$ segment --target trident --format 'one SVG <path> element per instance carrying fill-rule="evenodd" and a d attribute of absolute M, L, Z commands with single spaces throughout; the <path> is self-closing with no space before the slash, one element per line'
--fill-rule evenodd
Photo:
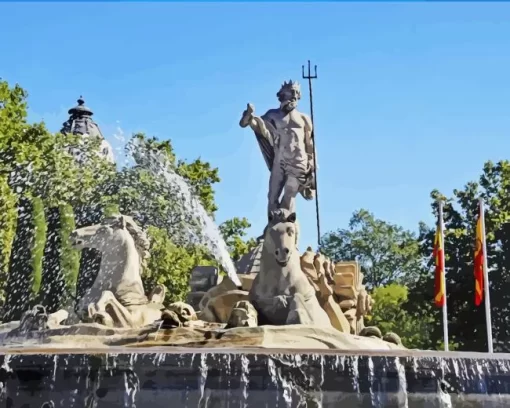
<path fill-rule="evenodd" d="M 319 208 L 318 183 L 317 176 L 316 151 L 315 132 L 315 128 L 313 112 L 313 104 L 312 83 L 312 79 L 317 79 L 317 65 L 314 66 L 314 75 L 311 75 L 311 69 L 310 60 L 308 60 L 308 75 L 305 75 L 305 65 L 302 66 L 302 79 L 308 79 L 310 99 L 310 113 L 312 125 L 312 130 L 311 137 L 313 142 L 314 154 L 314 175 L 316 192 L 315 196 L 316 206 L 316 219 L 317 225 L 318 243 L 320 248 L 321 244 L 320 223 Z"/>

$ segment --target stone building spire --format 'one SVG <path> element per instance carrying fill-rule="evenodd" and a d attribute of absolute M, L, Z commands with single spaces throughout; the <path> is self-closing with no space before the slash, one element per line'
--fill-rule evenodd
<path fill-rule="evenodd" d="M 68 110 L 69 118 L 62 126 L 61 133 L 79 135 L 86 137 L 98 138 L 101 142 L 99 154 L 112 163 L 114 162 L 113 151 L 109 143 L 105 139 L 98 125 L 93 121 L 92 117 L 93 113 L 91 109 L 85 105 L 85 101 L 81 95 L 77 101 L 78 105 Z"/>

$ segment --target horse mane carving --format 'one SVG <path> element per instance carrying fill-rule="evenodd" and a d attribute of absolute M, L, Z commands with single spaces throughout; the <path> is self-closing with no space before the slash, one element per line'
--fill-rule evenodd
<path fill-rule="evenodd" d="M 158 285 L 158 293 L 152 293 L 148 299 L 144 289 L 141 273 L 149 254 L 149 248 L 150 242 L 145 232 L 137 224 L 132 217 L 120 214 L 105 218 L 100 223 L 75 230 L 70 237 L 72 244 L 75 249 L 94 248 L 102 252 L 102 256 L 100 270 L 94 282 L 79 301 L 77 307 L 78 312 L 86 320 L 100 322 L 108 326 L 127 327 L 136 327 L 150 323 L 161 317 L 159 306 L 149 305 L 156 297 L 161 302 L 167 289 Z"/>
<path fill-rule="evenodd" d="M 134 220 L 131 216 L 124 215 L 120 214 L 121 215 L 116 215 L 105 218 L 101 223 L 101 225 L 106 225 L 114 227 L 122 227 L 122 224 L 124 224 L 127 231 L 129 232 L 133 239 L 138 253 L 141 261 L 141 266 L 144 267 L 146 266 L 146 261 L 150 256 L 149 250 L 150 246 L 150 241 L 146 233 Z"/>

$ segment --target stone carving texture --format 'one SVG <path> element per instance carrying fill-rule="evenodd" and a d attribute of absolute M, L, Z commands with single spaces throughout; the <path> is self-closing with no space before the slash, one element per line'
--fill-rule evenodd
<path fill-rule="evenodd" d="M 296 229 L 295 225 L 296 215 L 285 209 L 280 209 L 271 212 L 269 222 L 265 230 L 264 243 L 261 258 L 261 270 L 254 280 L 250 292 L 250 299 L 259 314 L 259 319 L 268 324 L 280 325 L 297 324 L 310 324 L 320 326 L 330 326 L 329 318 L 319 304 L 312 286 L 301 270 L 300 260 L 296 240 Z"/>
<path fill-rule="evenodd" d="M 98 153 L 111 163 L 114 163 L 113 149 L 105 139 L 98 125 L 92 119 L 93 112 L 85 104 L 85 102 L 81 96 L 78 100 L 78 105 L 70 109 L 68 112 L 70 116 L 68 120 L 62 124 L 61 133 L 78 135 L 99 139 L 101 143 Z M 71 151 L 75 157 L 80 161 L 80 151 Z"/>
<path fill-rule="evenodd" d="M 148 255 L 149 242 L 143 230 L 136 224 L 132 218 L 124 215 L 119 215 L 104 219 L 101 224 L 84 227 L 73 231 L 70 238 L 73 246 L 77 249 L 94 248 L 102 253 L 101 267 L 98 275 L 91 288 L 89 288 L 78 304 L 78 310 L 83 312 L 82 318 L 86 321 L 91 321 L 114 327 L 140 327 L 160 319 L 163 306 L 160 302 L 164 298 L 165 288 L 159 285 L 153 292 L 150 299 L 146 296 L 141 277 L 141 268 Z"/>
<path fill-rule="evenodd" d="M 217 268 L 198 266 L 191 271 L 190 292 L 186 302 L 176 302 L 164 308 L 166 288 L 159 284 L 147 297 L 141 278 L 141 271 L 148 256 L 149 242 L 145 233 L 130 216 L 119 215 L 106 218 L 101 223 L 77 229 L 70 235 L 71 243 L 76 249 L 93 248 L 102 253 L 100 272 L 77 306 L 82 322 L 68 327 L 61 324 L 67 319 L 69 324 L 78 317 L 63 310 L 48 316 L 44 308 L 38 306 L 24 314 L 21 321 L 0 326 L 0 336 L 41 335 L 58 344 L 62 337 L 74 336 L 75 341 L 82 341 L 81 336 L 85 336 L 89 344 L 116 345 L 137 342 L 145 335 L 145 344 L 158 344 L 162 341 L 184 346 L 236 346 L 356 349 L 394 349 L 403 347 L 400 338 L 394 332 L 383 335 L 377 327 L 364 327 L 364 318 L 372 309 L 373 301 L 363 284 L 363 276 L 356 262 L 335 262 L 309 248 L 301 256 L 298 250 L 299 229 L 295 209 L 295 198 L 299 193 L 306 199 L 313 198 L 315 191 L 312 125 L 309 117 L 296 109 L 301 95 L 299 84 L 291 81 L 284 83 L 277 95 L 280 102 L 280 108 L 270 110 L 260 117 L 254 115 L 254 107 L 249 104 L 240 122 L 241 127 L 250 126 L 254 132 L 271 174 L 268 197 L 268 222 L 257 247 L 238 262 L 240 287 L 229 278 L 220 276 Z M 97 125 L 91 120 L 92 112 L 80 97 L 78 106 L 69 110 L 70 118 L 63 126 L 62 132 L 104 139 Z"/>
<path fill-rule="evenodd" d="M 306 199 L 312 199 L 315 194 L 314 165 L 314 151 L 312 137 L 312 123 L 309 116 L 297 110 L 297 105 L 301 95 L 300 85 L 295 81 L 284 82 L 277 94 L 280 104 L 278 108 L 269 110 L 261 117 L 254 115 L 254 106 L 249 103 L 240 120 L 240 127 L 250 126 L 254 132 L 267 165 L 270 171 L 270 176 L 268 198 L 268 213 L 279 208 L 283 208 L 295 213 L 295 197 L 300 193 Z M 283 198 L 279 199 L 283 191 Z"/>

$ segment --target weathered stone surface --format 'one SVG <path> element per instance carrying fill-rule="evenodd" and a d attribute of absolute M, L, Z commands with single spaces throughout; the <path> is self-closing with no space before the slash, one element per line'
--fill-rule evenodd
<path fill-rule="evenodd" d="M 227 323 L 231 314 L 233 306 L 239 301 L 248 300 L 248 292 L 241 290 L 236 289 L 224 292 L 212 298 L 208 301 L 206 307 L 201 312 L 199 316 L 200 319 L 208 322 Z"/>
<path fill-rule="evenodd" d="M 356 307 L 356 301 L 354 300 L 344 300 L 340 302 L 339 301 L 339 306 L 340 306 L 342 310 L 348 310 L 353 308 Z"/>
<path fill-rule="evenodd" d="M 397 345 L 402 346 L 402 342 L 400 336 L 399 336 L 395 333 L 391 332 L 387 332 L 383 337 L 383 340 L 387 342 L 392 343 Z"/>
<path fill-rule="evenodd" d="M 170 343 L 177 346 L 196 347 L 233 347 L 237 348 L 252 347 L 286 349 L 325 349 L 348 350 L 382 350 L 401 349 L 403 348 L 376 338 L 363 337 L 342 333 L 332 327 L 317 327 L 305 325 L 291 325 L 287 326 L 267 326 L 234 328 L 226 330 L 219 330 L 214 332 L 203 330 L 182 328 L 165 331 L 161 333 L 152 333 L 147 336 L 146 340 L 126 346 L 139 347 L 164 345 Z"/>
<path fill-rule="evenodd" d="M 192 323 L 192 327 L 181 327 L 163 330 L 157 324 L 137 329 L 108 328 L 97 324 L 85 323 L 37 332 L 32 332 L 29 336 L 21 338 L 12 337 L 0 338 L 4 345 L 12 348 L 21 347 L 48 347 L 57 346 L 61 348 L 85 348 L 119 346 L 134 347 L 169 346 L 207 348 L 237 348 L 250 347 L 288 350 L 293 349 L 375 350 L 405 349 L 404 347 L 389 343 L 377 338 L 357 336 L 340 332 L 332 327 L 321 327 L 306 325 L 239 327 L 229 329 L 223 329 L 224 325 L 213 324 L 197 321 Z"/>
<path fill-rule="evenodd" d="M 355 262 L 348 262 L 342 261 L 344 262 L 337 262 L 335 265 L 335 274 L 340 274 L 338 275 L 346 274 L 351 275 L 353 278 L 358 272 L 358 264 Z M 348 282 L 342 284 L 355 284 L 354 280 L 353 282 Z"/>
<path fill-rule="evenodd" d="M 352 309 L 346 310 L 343 311 L 344 315 L 349 323 L 351 330 L 350 329 L 351 334 L 356 334 L 357 332 L 357 325 L 356 310 L 357 309 L 353 308 Z"/>
<path fill-rule="evenodd" d="M 260 258 L 263 242 L 262 238 L 258 240 L 258 245 L 249 252 L 241 257 L 235 264 L 238 275 L 253 274 L 257 274 L 260 270 Z"/>
<path fill-rule="evenodd" d="M 326 257 L 322 254 L 321 253 L 317 253 L 314 258 L 314 262 L 313 263 L 317 276 L 324 275 L 325 275 L 324 264 L 326 260 Z"/>
<path fill-rule="evenodd" d="M 218 285 L 213 287 L 206 292 L 199 304 L 199 310 L 205 310 L 209 301 L 214 298 L 226 292 L 238 289 L 236 284 L 229 278 L 225 277 Z"/>
<path fill-rule="evenodd" d="M 325 275 L 328 282 L 328 283 L 332 284 L 334 283 L 332 271 L 332 262 L 329 258 L 325 258 L 323 265 Z"/>
<path fill-rule="evenodd" d="M 241 327 L 258 327 L 258 314 L 252 304 L 248 301 L 238 301 L 232 309 L 226 328 Z"/>
<path fill-rule="evenodd" d="M 280 208 L 295 212 L 296 195 L 300 194 L 306 199 L 313 199 L 315 194 L 314 149 L 312 138 L 313 125 L 309 116 L 300 112 L 296 108 L 301 95 L 300 86 L 297 82 L 289 81 L 284 83 L 277 95 L 281 105 L 275 109 L 271 109 L 260 117 L 254 115 L 254 106 L 249 103 L 240 120 L 240 126 L 244 128 L 249 126 L 254 132 L 271 175 L 269 184 L 268 203 L 268 213 Z"/>
<path fill-rule="evenodd" d="M 344 286 L 334 285 L 334 291 L 336 295 L 338 295 L 339 299 L 344 300 L 357 300 L 357 293 L 354 287 L 355 286 Z"/>
<path fill-rule="evenodd" d="M 92 322 L 98 322 L 109 327 L 143 327 L 161 318 L 161 312 L 163 305 L 159 302 L 165 295 L 165 287 L 160 287 L 151 294 L 155 299 L 149 299 L 146 295 L 141 276 L 141 267 L 149 255 L 148 250 L 150 244 L 146 234 L 131 217 L 120 214 L 106 218 L 99 224 L 84 227 L 74 230 L 70 236 L 71 244 L 75 249 L 94 248 L 102 253 L 100 270 L 92 286 L 85 293 L 78 303 L 77 309 L 85 321 Z"/>
<path fill-rule="evenodd" d="M 103 157 L 111 163 L 115 162 L 113 151 L 112 147 L 104 137 L 98 125 L 92 119 L 93 112 L 89 108 L 85 106 L 85 102 L 81 96 L 78 100 L 78 105 L 68 111 L 70 116 L 68 121 L 64 122 L 60 131 L 61 133 L 79 135 L 84 138 L 100 139 L 100 144 L 98 154 Z M 79 162 L 83 162 L 83 152 L 76 148 L 71 148 L 70 152 Z"/>
<path fill-rule="evenodd" d="M 326 312 L 321 308 L 314 289 L 301 269 L 300 257 L 297 249 L 296 232 L 296 214 L 286 209 L 271 211 L 265 232 L 260 271 L 250 291 L 250 300 L 259 314 L 259 320 L 263 322 L 277 325 L 300 324 L 313 324 L 319 326 L 331 326 Z"/>
<path fill-rule="evenodd" d="M 333 277 L 335 285 L 342 286 L 340 287 L 346 286 L 350 286 L 354 287 L 355 285 L 355 279 L 354 274 L 349 272 L 350 273 L 336 273 Z"/>
<path fill-rule="evenodd" d="M 218 284 L 218 279 L 219 275 L 217 267 L 212 266 L 196 266 L 191 273 L 190 282 L 191 292 L 206 292 L 210 289 Z"/>
<path fill-rule="evenodd" d="M 326 312 L 330 320 L 332 326 L 336 329 L 344 333 L 350 333 L 351 331 L 350 325 L 348 321 L 340 307 L 334 300 L 332 296 L 329 296 L 325 302 L 321 304 L 322 307 Z"/>
<path fill-rule="evenodd" d="M 362 331 L 361 329 L 360 336 L 369 337 L 374 337 L 381 338 L 383 337 L 381 331 L 378 327 L 372 326 L 368 326 L 370 327 L 364 327 Z"/>
<path fill-rule="evenodd" d="M 241 289 L 246 291 L 250 291 L 254 280 L 257 275 L 256 273 L 251 273 L 249 274 L 238 274 L 242 286 Z"/>
<path fill-rule="evenodd" d="M 313 281 L 317 281 L 318 277 L 314 264 L 315 255 L 311 247 L 308 247 L 301 257 L 300 262 L 301 268 L 304 274 Z"/>
<path fill-rule="evenodd" d="M 186 298 L 186 303 L 192 306 L 195 310 L 199 310 L 200 308 L 199 306 L 202 299 L 205 296 L 206 292 L 202 291 L 199 291 L 195 292 L 189 292 Z"/>

